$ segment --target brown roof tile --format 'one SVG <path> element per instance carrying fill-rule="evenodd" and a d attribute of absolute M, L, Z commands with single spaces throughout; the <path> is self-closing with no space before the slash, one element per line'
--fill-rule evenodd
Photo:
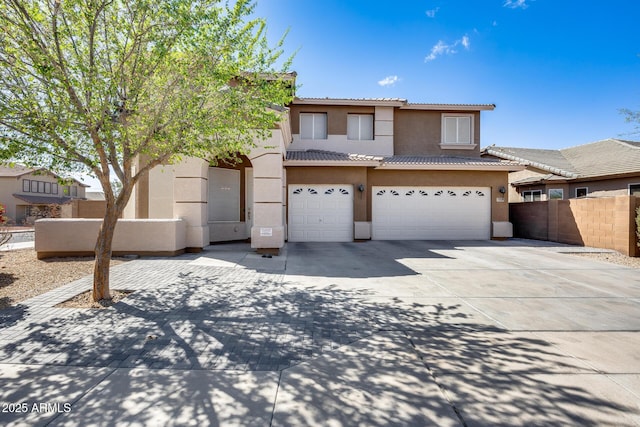
<path fill-rule="evenodd" d="M 549 150 L 490 146 L 483 150 L 487 154 L 501 158 L 517 161 L 569 179 L 578 178 L 586 178 L 635 173 L 640 173 L 640 142 L 614 139 L 608 139 L 559 150 Z"/>

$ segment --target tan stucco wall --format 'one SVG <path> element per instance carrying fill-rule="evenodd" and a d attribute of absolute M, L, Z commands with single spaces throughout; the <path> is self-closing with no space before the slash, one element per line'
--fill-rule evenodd
<path fill-rule="evenodd" d="M 121 219 L 117 223 L 112 247 L 114 254 L 145 254 L 168 255 L 183 252 L 186 246 L 186 222 L 178 219 L 149 219 L 131 220 Z M 35 222 L 35 248 L 39 258 L 74 254 L 89 254 L 94 252 L 98 231 L 103 220 L 97 219 L 42 219 Z"/>
<path fill-rule="evenodd" d="M 17 192 L 18 186 L 21 186 L 22 184 L 20 180 L 13 177 L 9 177 L 5 178 L 0 178 L 0 204 L 4 205 L 6 210 L 5 215 L 14 221 L 16 217 L 16 204 L 17 200 L 11 195 Z"/>
<path fill-rule="evenodd" d="M 570 197 L 575 197 L 575 188 L 588 187 L 588 196 L 593 197 L 604 197 L 628 195 L 628 188 L 629 184 L 640 184 L 640 172 L 638 175 L 629 177 L 603 180 L 584 182 L 571 182 L 569 185 Z"/>
<path fill-rule="evenodd" d="M 440 155 L 470 157 L 480 157 L 480 112 L 472 113 L 474 117 L 474 142 L 477 146 L 471 150 L 462 150 L 448 149 L 444 150 L 440 147 L 442 135 L 442 114 L 448 111 L 429 111 L 396 109 L 394 115 L 394 155 Z M 450 112 L 458 114 L 471 114 L 467 112 Z"/>

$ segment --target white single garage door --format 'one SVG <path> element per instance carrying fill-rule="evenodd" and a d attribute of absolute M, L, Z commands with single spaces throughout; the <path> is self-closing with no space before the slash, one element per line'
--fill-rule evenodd
<path fill-rule="evenodd" d="M 490 238 L 491 215 L 490 187 L 381 187 L 373 186 L 372 191 L 372 239 L 379 240 L 483 240 Z"/>
<path fill-rule="evenodd" d="M 321 241 L 334 242 L 353 241 L 353 185 L 288 185 L 288 240 L 292 242 L 317 242 Z"/>

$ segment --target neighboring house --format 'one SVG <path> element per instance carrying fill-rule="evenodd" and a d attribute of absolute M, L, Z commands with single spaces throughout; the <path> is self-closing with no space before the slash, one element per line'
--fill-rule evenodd
<path fill-rule="evenodd" d="M 640 142 L 611 139 L 604 140 L 560 150 L 551 150 L 490 146 L 482 151 L 483 157 L 515 161 L 526 165 L 526 170 L 513 172 L 509 174 L 510 189 L 510 201 L 517 202 L 542 201 L 552 199 L 562 199 L 627 195 L 640 195 Z"/>
<path fill-rule="evenodd" d="M 511 236 L 508 214 L 508 197 L 504 193 L 508 183 L 508 173 L 525 169 L 518 162 L 481 158 L 480 143 L 481 112 L 494 110 L 495 105 L 412 104 L 403 99 L 353 99 L 297 98 L 282 113 L 282 121 L 269 140 L 256 142 L 257 146 L 237 164 L 210 165 L 206 160 L 187 159 L 179 165 L 154 168 L 136 187 L 123 218 L 182 218 L 186 220 L 186 247 L 196 250 L 216 241 L 251 239 L 252 246 L 262 252 L 278 251 L 286 241 L 307 242 L 323 241 L 342 242 L 364 239 L 444 239 L 477 240 Z"/>
<path fill-rule="evenodd" d="M 0 164 L 0 203 L 6 206 L 6 215 L 17 224 L 22 224 L 26 222 L 32 222 L 53 206 L 64 205 L 74 199 L 81 199 L 85 197 L 85 189 L 86 185 L 76 180 L 69 181 L 67 185 L 61 184 L 58 176 L 43 169 L 34 169 L 18 165 L 12 167 Z"/>

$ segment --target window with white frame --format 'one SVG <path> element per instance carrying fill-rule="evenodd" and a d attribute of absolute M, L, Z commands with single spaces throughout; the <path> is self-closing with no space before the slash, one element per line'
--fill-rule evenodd
<path fill-rule="evenodd" d="M 588 193 L 588 187 L 580 187 L 575 189 L 575 197 L 577 198 L 586 197 Z"/>
<path fill-rule="evenodd" d="M 443 114 L 442 119 L 442 144 L 465 144 L 469 145 L 473 144 L 474 137 L 473 132 L 473 114 Z"/>
<path fill-rule="evenodd" d="M 374 135 L 373 131 L 374 123 L 374 118 L 372 114 L 348 114 L 347 129 L 347 136 L 348 140 L 374 140 Z"/>
<path fill-rule="evenodd" d="M 549 189 L 548 192 L 548 200 L 562 200 L 563 198 L 563 189 Z"/>
<path fill-rule="evenodd" d="M 530 191 L 524 191 L 521 193 L 523 198 L 524 203 L 525 202 L 530 202 L 541 201 L 542 191 L 540 190 L 528 190 Z"/>
<path fill-rule="evenodd" d="M 319 139 L 327 139 L 327 113 L 300 113 L 300 139 L 307 139 L 315 140 Z"/>
<path fill-rule="evenodd" d="M 637 184 L 629 184 L 629 195 L 640 197 L 640 183 L 635 183 Z"/>
<path fill-rule="evenodd" d="M 30 180 L 24 179 L 23 182 L 23 192 L 30 192 Z"/>

